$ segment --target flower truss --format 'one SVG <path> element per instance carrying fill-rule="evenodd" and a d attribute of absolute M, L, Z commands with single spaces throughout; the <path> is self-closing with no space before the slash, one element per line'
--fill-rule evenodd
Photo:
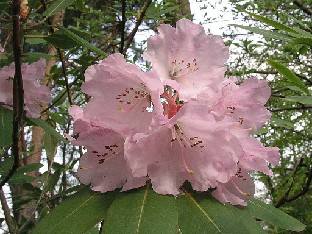
<path fill-rule="evenodd" d="M 26 116 L 30 118 L 36 118 L 40 117 L 40 107 L 42 103 L 49 103 L 52 99 L 51 95 L 51 91 L 44 85 L 40 84 L 40 81 L 44 78 L 46 62 L 43 58 L 37 62 L 30 64 L 23 63 L 21 68 L 22 70 L 23 85 L 24 91 L 24 97 Z M 11 110 L 13 106 L 13 79 L 15 71 L 14 62 L 7 67 L 3 67 L 0 71 L 0 105 Z M 1 47 L 0 50 L 1 53 Z"/>
<path fill-rule="evenodd" d="M 70 113 L 74 119 L 74 132 L 78 138 L 69 138 L 74 144 L 86 147 L 87 151 L 80 160 L 77 176 L 82 183 L 91 185 L 92 190 L 104 192 L 122 188 L 122 191 L 143 186 L 149 179 L 156 193 L 177 195 L 181 192 L 180 188 L 185 181 L 189 181 L 194 190 L 201 191 L 213 190 L 212 194 L 222 203 L 230 202 L 235 205 L 247 205 L 246 201 L 254 194 L 254 182 L 248 173 L 252 171 L 261 171 L 269 175 L 271 174 L 268 164 L 277 165 L 279 158 L 278 148 L 265 147 L 250 134 L 260 128 L 270 117 L 270 113 L 264 106 L 270 95 L 270 90 L 266 81 L 252 78 L 237 86 L 235 78 L 224 79 L 225 63 L 228 57 L 228 51 L 220 37 L 205 34 L 203 27 L 183 18 L 177 22 L 175 29 L 169 25 L 162 25 L 158 28 L 159 34 L 148 39 L 147 50 L 143 55 L 153 66 L 151 71 L 143 72 L 135 65 L 127 63 L 121 54 L 114 54 L 87 69 L 85 75 L 85 82 L 80 89 L 93 98 L 83 109 L 76 106 L 70 108 Z"/>

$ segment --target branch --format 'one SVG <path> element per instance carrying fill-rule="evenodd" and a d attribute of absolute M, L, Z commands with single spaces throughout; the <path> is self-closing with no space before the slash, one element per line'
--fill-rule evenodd
<path fill-rule="evenodd" d="M 304 158 L 300 158 L 300 160 L 296 165 L 293 172 L 292 179 L 291 183 L 289 187 L 285 193 L 279 200 L 276 204 L 275 207 L 278 208 L 285 203 L 288 197 L 290 192 L 293 187 L 295 179 L 295 177 L 299 169 L 299 164 L 300 166 L 303 162 Z M 289 181 L 288 179 L 287 182 Z"/>
<path fill-rule="evenodd" d="M 15 74 L 13 80 L 13 125 L 12 142 L 13 140 L 12 147 L 12 153 L 14 158 L 13 165 L 8 174 L 4 177 L 0 183 L 0 190 L 4 184 L 8 181 L 19 167 L 19 149 L 18 145 L 19 137 L 19 131 L 21 124 L 23 116 L 24 110 L 24 95 L 22 73 L 21 69 L 22 63 L 21 36 L 19 15 L 20 11 L 20 0 L 12 0 L 12 13 L 13 35 L 13 52 L 15 64 Z"/>
<path fill-rule="evenodd" d="M 306 194 L 310 189 L 310 187 L 312 183 L 312 166 L 311 164 L 309 174 L 306 181 L 305 185 L 302 188 L 302 190 L 290 197 L 288 197 L 289 192 L 285 194 L 275 206 L 277 208 L 286 203 L 291 202 Z"/>
<path fill-rule="evenodd" d="M 69 85 L 68 78 L 66 74 L 66 70 L 65 61 L 64 61 L 62 53 L 60 49 L 58 47 L 57 50 L 61 63 L 62 67 L 62 72 L 65 79 L 65 83 L 68 99 L 68 100 L 71 106 L 72 105 L 74 104 L 72 98 Z"/>
<path fill-rule="evenodd" d="M 306 7 L 300 2 L 296 0 L 292 2 L 295 4 L 293 5 L 296 5 L 298 7 L 304 12 L 310 16 L 312 16 L 312 11 Z"/>
<path fill-rule="evenodd" d="M 9 231 L 9 233 L 13 233 L 11 234 L 17 233 L 16 230 L 16 225 L 13 218 L 12 217 L 10 213 L 10 211 L 6 198 L 2 189 L 0 189 L 0 199 L 2 206 L 3 211 L 5 218 L 5 220 L 7 224 Z"/>
<path fill-rule="evenodd" d="M 148 0 L 143 7 L 139 16 L 137 19 L 135 26 L 131 33 L 129 35 L 127 39 L 126 45 L 123 51 L 124 56 L 125 55 L 133 40 L 135 35 L 137 32 L 139 27 L 142 23 L 144 17 L 146 13 L 148 8 L 152 2 L 152 0 Z"/>
<path fill-rule="evenodd" d="M 120 28 L 121 32 L 121 39 L 119 51 L 122 55 L 124 49 L 125 33 L 126 14 L 126 0 L 122 0 L 122 14 L 121 29 Z"/>

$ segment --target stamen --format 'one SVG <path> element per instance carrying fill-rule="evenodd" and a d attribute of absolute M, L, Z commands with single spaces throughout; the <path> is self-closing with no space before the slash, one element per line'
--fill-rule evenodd
<path fill-rule="evenodd" d="M 240 193 L 245 196 L 249 197 L 252 195 L 250 193 L 246 193 L 240 190 L 240 188 L 232 181 L 231 180 L 232 183 L 238 191 Z"/>
<path fill-rule="evenodd" d="M 175 59 L 172 63 L 172 70 L 173 71 L 169 72 L 169 76 L 174 79 L 180 79 L 188 77 L 191 73 L 197 70 L 198 70 L 197 64 L 195 59 L 194 58 L 191 64 L 190 62 L 185 64 L 183 59 L 182 61 L 177 63 L 177 62 Z"/>

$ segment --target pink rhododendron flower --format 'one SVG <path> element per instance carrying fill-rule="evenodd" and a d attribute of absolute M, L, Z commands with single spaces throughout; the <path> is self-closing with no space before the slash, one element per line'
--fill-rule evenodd
<path fill-rule="evenodd" d="M 77 174 L 82 183 L 91 184 L 92 189 L 103 192 L 121 188 L 126 190 L 143 186 L 149 177 L 153 187 L 156 193 L 178 195 L 184 182 L 189 180 L 194 190 L 203 191 L 213 188 L 213 196 L 223 203 L 228 202 L 235 205 L 244 205 L 254 195 L 254 183 L 248 173 L 252 171 L 260 171 L 269 175 L 272 173 L 267 164 L 277 165 L 279 158 L 278 149 L 273 147 L 265 147 L 256 139 L 251 136 L 255 129 L 260 128 L 270 117 L 270 113 L 264 106 L 271 94 L 267 82 L 252 78 L 237 86 L 234 78 L 224 80 L 225 64 L 229 52 L 219 37 L 205 35 L 202 27 L 184 19 L 177 22 L 177 29 L 165 24 L 159 27 L 159 34 L 149 39 L 147 52 L 143 56 L 153 64 L 152 72 L 143 72 L 137 66 L 127 63 L 121 54 L 115 54 L 88 68 L 85 73 L 86 81 L 82 86 L 82 91 L 93 98 L 83 109 L 72 108 L 70 113 L 74 118 L 74 132 L 79 134 L 78 139 L 70 139 L 77 145 L 86 146 L 87 151 L 80 160 L 80 167 Z"/>
<path fill-rule="evenodd" d="M 159 34 L 155 36 L 150 37 L 147 42 L 147 50 L 144 54 L 143 57 L 152 63 L 152 69 L 156 71 L 163 82 L 178 90 L 180 94 L 180 99 L 187 101 L 191 98 L 197 97 L 195 96 L 205 89 L 218 90 L 223 80 L 226 69 L 224 65 L 228 58 L 228 49 L 224 44 L 223 40 L 218 36 L 210 35 L 206 35 L 204 29 L 201 25 L 195 24 L 191 21 L 183 18 L 176 23 L 176 29 L 166 23 L 158 27 Z"/>
<path fill-rule="evenodd" d="M 247 171 L 243 171 L 240 167 L 236 175 L 231 178 L 228 182 L 223 184 L 221 183 L 217 186 L 216 190 L 213 191 L 212 194 L 217 199 L 224 204 L 224 203 L 229 202 L 234 205 L 240 205 L 245 206 L 247 205 L 246 201 L 248 201 L 254 194 L 255 190 L 255 186 L 253 181 L 251 177 L 249 176 Z"/>
<path fill-rule="evenodd" d="M 81 91 L 93 97 L 84 109 L 84 116 L 89 119 L 99 124 L 104 127 L 110 128 L 124 135 L 128 134 L 132 131 L 146 131 L 152 118 L 156 113 L 160 113 L 162 109 L 159 96 L 163 89 L 161 82 L 151 73 L 145 73 L 138 67 L 132 64 L 127 63 L 121 54 L 116 53 L 103 60 L 98 64 L 89 67 L 86 71 L 85 75 L 86 81 L 82 86 Z M 148 108 L 153 105 L 153 111 L 148 111 Z"/>
<path fill-rule="evenodd" d="M 179 189 L 187 179 L 196 191 L 205 191 L 212 187 L 216 187 L 219 181 L 225 183 L 237 172 L 238 155 L 242 154 L 242 150 L 237 139 L 227 129 L 233 124 L 220 124 L 215 121 L 213 117 L 205 121 L 182 109 L 187 108 L 187 105 L 182 108 L 180 112 L 167 122 L 163 121 L 155 130 L 148 134 L 139 133 L 128 139 L 125 145 L 125 151 L 126 157 L 133 172 L 134 176 L 144 176 L 148 175 L 156 192 L 162 194 L 179 194 Z"/>
<path fill-rule="evenodd" d="M 74 126 L 74 133 L 78 135 L 77 139 L 69 138 L 75 145 L 84 146 L 87 148 L 87 152 L 81 157 L 77 175 L 81 183 L 86 184 L 90 184 L 93 190 L 104 192 L 111 191 L 122 187 L 122 192 L 134 188 L 144 186 L 146 182 L 146 177 L 133 177 L 130 169 L 127 164 L 126 160 L 124 158 L 124 138 L 119 134 L 109 129 L 94 125 L 95 124 L 83 118 L 83 111 L 78 107 L 74 106 L 69 109 L 69 113 L 73 116 L 75 121 Z"/>
<path fill-rule="evenodd" d="M 40 84 L 40 81 L 44 78 L 46 62 L 43 58 L 37 62 L 30 64 L 22 63 L 22 72 L 24 93 L 24 97 L 26 116 L 32 118 L 36 118 L 40 117 L 40 111 L 41 103 L 49 103 L 52 99 L 51 95 L 51 91 L 45 86 Z M 2 106 L 12 109 L 13 103 L 13 79 L 15 71 L 14 64 L 14 63 L 7 67 L 3 67 L 0 71 L 0 102 Z"/>

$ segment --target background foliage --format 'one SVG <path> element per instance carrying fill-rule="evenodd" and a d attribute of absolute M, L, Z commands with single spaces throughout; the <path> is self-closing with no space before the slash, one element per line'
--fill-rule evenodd
<path fill-rule="evenodd" d="M 224 206 L 205 195 L 195 193 L 185 184 L 185 195 L 177 198 L 156 195 L 149 187 L 121 194 L 117 193 L 97 194 L 80 185 L 75 176 L 79 159 L 84 150 L 71 144 L 63 137 L 64 133 L 71 133 L 73 123 L 66 110 L 71 104 L 82 105 L 91 98 L 80 93 L 80 87 L 84 80 L 84 69 L 110 54 L 118 51 L 124 53 L 129 61 L 140 65 L 145 69 L 149 67 L 140 57 L 148 35 L 153 34 L 160 23 L 169 23 L 173 25 L 179 18 L 192 18 L 189 2 L 184 0 L 152 1 L 128 0 L 123 10 L 122 1 L 109 0 L 105 1 L 67 0 L 39 1 L 29 0 L 30 15 L 22 24 L 23 42 L 23 62 L 33 62 L 43 57 L 49 60 L 44 83 L 54 91 L 53 102 L 42 108 L 42 119 L 25 119 L 23 131 L 20 135 L 20 167 L 0 193 L 3 210 L 2 232 L 25 233 L 74 233 L 120 233 L 125 230 L 129 233 L 209 233 L 213 232 L 228 233 L 262 233 L 281 233 L 302 230 L 302 225 L 276 209 L 254 199 L 244 211 L 228 205 Z M 227 76 L 234 75 L 241 80 L 254 76 L 269 80 L 273 93 L 267 107 L 273 112 L 272 120 L 256 134 L 266 145 L 276 146 L 280 148 L 282 157 L 280 165 L 273 168 L 274 176 L 268 177 L 262 174 L 254 174 L 255 179 L 264 184 L 259 186 L 261 198 L 308 225 L 303 233 L 312 233 L 312 215 L 309 208 L 312 202 L 311 193 L 312 172 L 311 131 L 311 117 L 312 99 L 311 94 L 312 78 L 311 48 L 312 44 L 311 2 L 307 0 L 296 1 L 282 0 L 278 1 L 262 0 L 260 1 L 231 1 L 225 5 L 224 11 L 232 14 L 236 24 L 228 26 L 223 36 L 226 42 L 230 46 L 232 55 L 228 63 Z M 1 107 L 0 112 L 0 172 L 1 178 L 8 173 L 13 161 L 10 149 L 12 131 L 10 121 L 12 114 Z M 0 68 L 13 62 L 12 46 L 12 30 L 10 1 L 0 0 L 0 40 L 6 52 L 0 58 Z M 208 1 L 202 1 L 202 12 L 210 12 L 216 6 Z M 216 20 L 206 13 L 202 23 L 210 23 Z M 259 220 L 263 220 L 261 224 L 265 231 L 259 226 Z M 8 213 L 6 206 L 13 211 Z"/>

